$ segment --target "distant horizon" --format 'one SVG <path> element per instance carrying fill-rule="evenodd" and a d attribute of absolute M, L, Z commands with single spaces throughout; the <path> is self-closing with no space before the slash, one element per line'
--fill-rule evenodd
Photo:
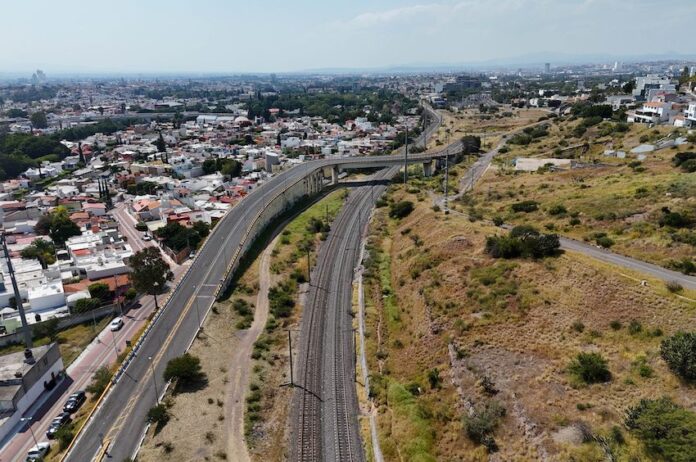
<path fill-rule="evenodd" d="M 4 75 L 28 73 L 40 68 L 50 75 L 111 74 L 234 74 L 309 73 L 327 69 L 366 71 L 407 67 L 462 67 L 514 61 L 508 65 L 519 65 L 515 57 L 528 57 L 527 62 L 564 61 L 553 57 L 596 56 L 632 59 L 641 56 L 694 56 L 691 42 L 676 32 L 691 30 L 696 4 L 675 0 L 632 0 L 629 7 L 624 0 L 413 0 L 356 0 L 349 2 L 297 0 L 291 3 L 274 0 L 260 3 L 231 0 L 201 0 L 194 5 L 178 0 L 124 0 L 116 5 L 72 0 L 54 1 L 38 0 L 3 4 L 3 27 L 0 31 L 0 42 L 13 45 L 0 48 L 0 68 Z M 644 31 L 647 19 L 662 30 L 675 32 L 662 39 Z"/>
<path fill-rule="evenodd" d="M 561 55 L 541 52 L 523 56 L 487 60 L 487 61 L 451 63 L 406 63 L 368 67 L 343 67 L 315 68 L 296 70 L 258 71 L 251 70 L 247 71 L 223 70 L 213 71 L 159 70 L 129 71 L 107 70 L 59 71 L 43 68 L 20 70 L 0 71 L 0 79 L 17 79 L 30 78 L 33 73 L 40 69 L 46 73 L 49 80 L 56 78 L 103 77 L 136 77 L 140 76 L 155 77 L 208 77 L 267 76 L 274 74 L 282 76 L 315 75 L 327 74 L 344 75 L 396 73 L 417 73 L 480 72 L 519 68 L 526 70 L 541 68 L 547 63 L 551 64 L 551 68 L 588 65 L 610 64 L 617 61 L 623 64 L 639 64 L 653 62 L 663 62 L 678 61 L 696 64 L 696 53 L 688 54 L 675 53 L 623 56 L 579 54 L 575 55 Z M 529 58 L 535 56 L 534 60 Z"/>

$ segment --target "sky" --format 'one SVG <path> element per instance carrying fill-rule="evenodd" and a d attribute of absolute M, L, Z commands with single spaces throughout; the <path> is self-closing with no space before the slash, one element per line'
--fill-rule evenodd
<path fill-rule="evenodd" d="M 461 64 L 521 57 L 543 60 L 545 56 L 574 55 L 601 55 L 621 56 L 694 53 L 693 42 L 686 37 L 694 31 L 696 0 L 379 0 L 121 0 L 117 2 L 95 0 L 42 0 L 22 1 L 0 0 L 0 73 L 25 72 L 41 69 L 50 73 L 218 73 L 287 72 L 334 68 L 359 69 L 438 64 Z"/>

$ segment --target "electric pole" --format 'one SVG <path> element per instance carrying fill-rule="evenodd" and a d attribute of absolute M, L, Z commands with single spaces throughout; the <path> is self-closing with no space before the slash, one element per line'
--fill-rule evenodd
<path fill-rule="evenodd" d="M 445 153 L 446 153 L 445 158 L 445 174 L 444 195 L 444 211 L 446 215 L 449 212 L 448 207 L 448 176 L 449 142 L 449 132 L 447 138 L 447 145 Z"/>
<path fill-rule="evenodd" d="M 292 345 L 291 330 L 289 329 L 287 330 L 288 334 L 289 354 L 290 377 L 290 387 L 294 387 L 293 365 Z"/>
<path fill-rule="evenodd" d="M 32 335 L 31 330 L 27 322 L 25 313 L 15 275 L 6 242 L 6 237 L 3 233 L 0 237 L 5 257 L 7 262 L 8 272 L 9 272 L 13 288 L 15 298 L 16 306 L 19 312 L 21 321 L 24 339 L 26 348 L 30 349 L 33 345 L 32 340 Z"/>
<path fill-rule="evenodd" d="M 409 138 L 408 125 L 406 128 L 405 146 L 404 153 L 404 174 L 403 178 L 404 180 L 404 184 L 406 184 L 408 179 L 408 144 Z"/>

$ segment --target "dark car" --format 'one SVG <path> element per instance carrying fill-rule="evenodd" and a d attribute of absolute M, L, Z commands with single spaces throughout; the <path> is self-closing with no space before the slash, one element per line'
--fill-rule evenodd
<path fill-rule="evenodd" d="M 79 391 L 70 395 L 64 406 L 63 410 L 67 413 L 73 413 L 77 411 L 86 400 L 86 396 L 84 391 Z"/>
<path fill-rule="evenodd" d="M 50 439 L 54 438 L 58 430 L 69 422 L 70 422 L 71 418 L 69 413 L 63 412 L 52 421 L 45 435 Z"/>

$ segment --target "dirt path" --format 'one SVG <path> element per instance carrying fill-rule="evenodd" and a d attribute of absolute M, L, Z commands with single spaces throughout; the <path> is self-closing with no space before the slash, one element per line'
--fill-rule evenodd
<path fill-rule="evenodd" d="M 271 284 L 270 261 L 271 254 L 279 238 L 275 238 L 262 253 L 259 268 L 259 287 L 253 324 L 239 339 L 239 344 L 230 360 L 230 381 L 226 391 L 225 408 L 226 420 L 228 428 L 228 456 L 232 462 L 251 462 L 244 435 L 245 396 L 248 388 L 249 375 L 251 366 L 251 355 L 254 343 L 262 332 L 267 322 L 269 307 L 268 292 Z"/>

